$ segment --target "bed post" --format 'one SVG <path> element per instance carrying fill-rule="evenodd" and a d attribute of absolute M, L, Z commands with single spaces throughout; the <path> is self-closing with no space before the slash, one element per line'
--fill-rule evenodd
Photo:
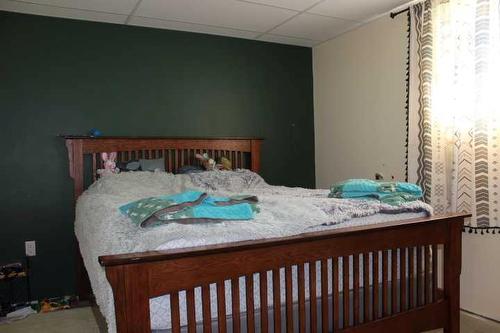
<path fill-rule="evenodd" d="M 260 157 L 261 159 L 261 146 L 262 140 L 260 139 L 252 139 L 251 142 L 251 171 L 258 173 L 259 173 L 261 164 Z"/>
<path fill-rule="evenodd" d="M 83 141 L 80 139 L 66 139 L 66 146 L 68 151 L 69 167 L 69 172 L 74 184 L 74 198 L 75 206 L 77 198 L 83 193 L 84 187 L 83 153 Z M 75 236 L 76 250 L 75 249 L 76 264 L 76 287 L 77 295 L 80 300 L 87 300 L 92 299 L 92 293 L 89 278 L 84 266 L 78 243 Z"/>
<path fill-rule="evenodd" d="M 66 139 L 66 146 L 68 150 L 69 166 L 70 176 L 73 180 L 74 184 L 74 194 L 75 204 L 77 199 L 83 192 L 84 183 L 83 180 L 83 143 L 81 139 Z"/>
<path fill-rule="evenodd" d="M 449 306 L 447 327 L 444 328 L 444 332 L 449 333 L 460 333 L 460 285 L 462 241 L 463 218 L 457 218 L 449 221 L 448 226 L 449 233 L 448 242 L 445 246 L 444 257 L 444 288 L 445 296 L 448 301 Z"/>
<path fill-rule="evenodd" d="M 123 266 L 114 266 L 106 267 L 106 275 L 113 291 L 116 326 L 117 333 L 145 333 L 151 331 L 150 324 L 149 289 L 149 271 L 138 265 L 125 265 Z"/>

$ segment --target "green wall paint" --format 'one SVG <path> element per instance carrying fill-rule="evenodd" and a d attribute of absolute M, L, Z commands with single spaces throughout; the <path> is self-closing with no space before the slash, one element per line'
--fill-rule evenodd
<path fill-rule="evenodd" d="M 62 140 L 55 136 L 61 133 L 80 134 L 95 126 L 108 135 L 213 136 L 257 136 L 266 138 L 263 147 L 262 174 L 270 183 L 294 186 L 314 186 L 314 141 L 311 49 L 239 39 L 172 31 L 60 19 L 0 12 L 0 105 L 1 117 L 0 144 L 0 173 L 2 180 L 1 203 L 0 263 L 23 257 L 24 241 L 30 239 L 37 240 L 38 256 L 33 259 L 33 293 L 39 297 L 74 293 L 74 260 L 72 183 L 68 175 L 66 151 Z"/>

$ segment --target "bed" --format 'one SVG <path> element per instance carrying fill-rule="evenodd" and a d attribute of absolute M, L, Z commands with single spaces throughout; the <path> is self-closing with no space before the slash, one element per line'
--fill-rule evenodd
<path fill-rule="evenodd" d="M 65 137 L 69 157 L 70 175 L 74 179 L 75 197 L 79 199 L 75 229 L 85 264 L 79 265 L 79 295 L 88 296 L 85 266 L 90 274 L 97 301 L 108 322 L 109 330 L 121 332 L 179 331 L 306 331 L 381 332 L 394 331 L 417 332 L 441 327 L 450 332 L 459 332 L 459 283 L 461 252 L 461 231 L 465 215 L 427 216 L 425 209 L 396 214 L 370 214 L 347 218 L 328 211 L 325 191 L 270 186 L 259 177 L 261 140 L 254 138 L 151 138 L 109 137 L 103 138 Z M 142 196 L 190 188 L 223 193 L 243 191 L 260 197 L 263 215 L 247 225 L 228 222 L 201 230 L 198 226 L 167 226 L 160 232 L 136 232 L 113 207 Z M 194 163 L 194 154 L 207 152 L 216 157 L 225 156 L 231 159 L 236 170 L 213 174 L 174 176 L 168 173 L 134 173 L 118 175 L 98 180 L 84 193 L 85 186 L 97 180 L 100 152 L 118 152 L 118 159 L 124 161 L 135 158 L 163 158 L 166 171 L 172 172 L 182 166 Z M 132 194 L 124 194 L 126 188 L 138 189 Z M 111 210 L 115 216 L 103 218 Z M 340 212 L 349 211 L 349 207 L 341 207 Z"/>

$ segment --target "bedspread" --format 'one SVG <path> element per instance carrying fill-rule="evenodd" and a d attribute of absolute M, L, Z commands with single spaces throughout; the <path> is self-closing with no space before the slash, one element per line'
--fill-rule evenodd
<path fill-rule="evenodd" d="M 132 172 L 103 177 L 91 186 L 78 200 L 76 212 L 75 232 L 79 241 L 80 248 L 97 302 L 107 321 L 110 332 L 115 332 L 114 308 L 112 292 L 103 270 L 96 258 L 101 255 L 179 248 L 247 240 L 252 240 L 295 235 L 307 232 L 363 224 L 375 223 L 427 215 L 431 213 L 431 207 L 419 201 L 402 207 L 397 211 L 375 201 L 364 201 L 327 198 L 328 190 L 311 190 L 267 185 L 258 175 L 246 170 L 232 172 L 209 172 L 193 175 L 174 175 L 166 173 Z M 120 212 L 118 207 L 129 202 L 147 197 L 178 193 L 190 189 L 197 189 L 217 195 L 245 194 L 258 196 L 260 211 L 252 221 L 228 221 L 200 225 L 170 224 L 151 229 L 139 228 Z M 168 297 L 156 297 L 150 301 L 152 329 L 164 329 L 170 326 Z M 212 310 L 216 316 L 216 301 L 212 298 Z M 380 212 L 393 213 L 407 212 L 399 215 L 379 214 Z M 256 307 L 259 303 L 258 295 L 256 295 Z M 202 308 L 197 303 L 197 313 Z M 241 297 L 245 296 L 242 288 Z M 181 310 L 186 307 L 181 303 Z M 185 322 L 184 314 L 181 322 Z"/>

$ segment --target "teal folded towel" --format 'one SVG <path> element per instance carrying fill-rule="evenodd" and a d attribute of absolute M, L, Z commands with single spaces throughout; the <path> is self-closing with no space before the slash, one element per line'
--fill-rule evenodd
<path fill-rule="evenodd" d="M 258 200 L 256 196 L 247 196 L 243 195 L 230 197 L 213 197 L 209 196 L 205 193 L 197 191 L 186 191 L 178 194 L 146 198 L 129 203 L 120 207 L 120 211 L 131 219 L 133 223 L 142 227 L 150 227 L 172 222 L 181 223 L 195 223 L 225 220 L 249 220 L 253 218 L 254 214 L 257 210 L 256 204 Z"/>
<path fill-rule="evenodd" d="M 422 197 L 422 189 L 418 185 L 410 183 L 393 181 L 389 182 L 385 181 L 377 181 L 366 179 L 350 179 L 335 184 L 331 186 L 329 197 L 342 198 L 378 199 L 382 202 L 394 205 L 399 205 L 405 202 L 414 201 Z"/>

